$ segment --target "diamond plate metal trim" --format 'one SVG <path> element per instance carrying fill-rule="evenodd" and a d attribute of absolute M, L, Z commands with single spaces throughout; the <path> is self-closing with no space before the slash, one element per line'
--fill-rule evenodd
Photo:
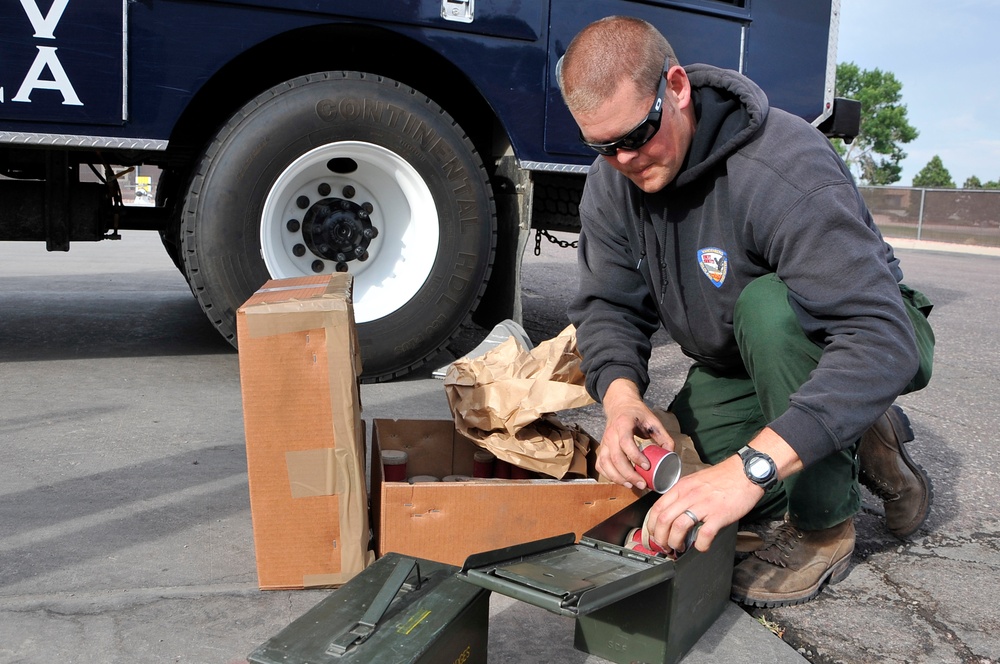
<path fill-rule="evenodd" d="M 165 140 L 134 138 L 48 134 L 0 131 L 0 144 L 10 144 L 53 147 L 119 149 L 149 151 L 166 151 L 169 142 Z"/>
<path fill-rule="evenodd" d="M 583 165 L 563 164 L 544 162 L 524 161 L 519 164 L 524 170 L 551 172 L 574 174 L 581 174 L 585 175 L 590 169 L 590 165 Z"/>

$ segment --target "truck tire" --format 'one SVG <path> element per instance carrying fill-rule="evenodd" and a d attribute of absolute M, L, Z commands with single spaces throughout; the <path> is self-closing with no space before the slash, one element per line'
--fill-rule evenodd
<path fill-rule="evenodd" d="M 192 291 L 220 333 L 236 345 L 235 310 L 268 279 L 351 271 L 354 277 L 354 306 L 365 380 L 387 380 L 417 368 L 444 348 L 477 306 L 491 272 L 496 242 L 496 212 L 484 164 L 463 129 L 431 99 L 397 81 L 360 72 L 327 72 L 304 76 L 281 84 L 254 99 L 233 116 L 210 143 L 191 179 L 181 217 L 181 254 Z"/>

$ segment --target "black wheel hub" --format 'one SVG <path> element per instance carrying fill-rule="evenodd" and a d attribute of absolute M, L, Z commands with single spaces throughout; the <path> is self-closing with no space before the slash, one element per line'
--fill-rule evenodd
<path fill-rule="evenodd" d="M 342 198 L 324 198 L 311 206 L 305 216 L 302 226 L 302 235 L 309 249 L 316 255 L 324 259 L 336 262 L 338 271 L 347 271 L 347 263 L 354 260 L 363 261 L 369 258 L 368 249 L 371 242 L 378 234 L 377 229 L 372 225 L 369 214 L 372 206 L 368 203 L 359 204 Z"/>

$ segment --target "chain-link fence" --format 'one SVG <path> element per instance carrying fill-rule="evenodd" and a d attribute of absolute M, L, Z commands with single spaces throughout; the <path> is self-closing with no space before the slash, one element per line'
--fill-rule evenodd
<path fill-rule="evenodd" d="M 883 236 L 995 247 L 1000 247 L 1000 190 L 928 189 L 897 187 L 860 187 L 861 191 Z"/>

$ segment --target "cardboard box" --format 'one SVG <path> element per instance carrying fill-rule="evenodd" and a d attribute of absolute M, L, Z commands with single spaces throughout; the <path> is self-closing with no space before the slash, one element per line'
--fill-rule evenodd
<path fill-rule="evenodd" d="M 382 449 L 404 450 L 409 454 L 408 471 L 410 476 L 425 474 L 441 477 L 453 474 L 472 475 L 473 455 L 480 448 L 457 432 L 452 420 L 399 420 L 377 419 L 373 421 L 371 479 L 372 510 L 378 555 L 393 552 L 459 566 L 472 554 L 571 532 L 578 536 L 638 499 L 642 493 L 608 482 L 540 480 L 488 480 L 464 482 L 405 483 L 384 481 L 379 457 Z M 590 475 L 596 478 L 591 458 Z"/>
<path fill-rule="evenodd" d="M 361 424 L 358 380 L 360 361 L 351 300 L 352 278 L 346 274 L 269 281 L 238 310 L 237 319 L 241 385 L 243 401 L 251 509 L 259 585 L 262 590 L 339 586 L 362 571 L 373 559 L 368 547 L 370 531 L 364 475 L 364 431 Z"/>

